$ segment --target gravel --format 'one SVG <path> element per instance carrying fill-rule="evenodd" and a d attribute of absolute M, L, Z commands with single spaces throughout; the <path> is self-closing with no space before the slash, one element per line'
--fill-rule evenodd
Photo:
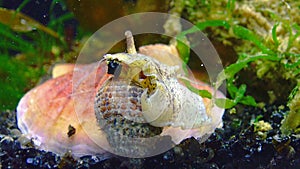
<path fill-rule="evenodd" d="M 224 125 L 223 129 L 217 129 L 206 142 L 200 144 L 196 139 L 187 139 L 172 149 L 162 154 L 156 156 L 143 159 L 133 159 L 115 156 L 108 159 L 102 159 L 96 156 L 86 156 L 76 159 L 67 153 L 62 157 L 50 152 L 42 151 L 34 148 L 30 141 L 24 146 L 20 146 L 25 144 L 21 134 L 17 129 L 15 115 L 15 111 L 6 111 L 1 113 L 0 122 L 0 168 L 11 168 L 15 169 L 20 168 L 24 169 L 29 168 L 78 168 L 82 169 L 89 168 L 109 169 L 118 168 L 124 169 L 128 168 L 149 168 L 153 169 L 164 168 L 188 168 L 211 169 L 230 169 L 234 168 L 251 169 L 260 169 L 264 168 L 277 169 L 300 169 L 300 139 L 294 136 L 282 137 L 279 128 L 284 115 L 287 110 L 275 105 L 269 105 L 262 109 L 250 107 L 246 107 L 236 106 L 236 114 L 230 114 L 228 109 L 223 118 L 224 120 Z M 256 132 L 254 132 L 254 125 L 250 122 L 259 116 L 261 115 L 260 119 L 270 123 L 274 129 L 266 133 L 264 137 Z"/>

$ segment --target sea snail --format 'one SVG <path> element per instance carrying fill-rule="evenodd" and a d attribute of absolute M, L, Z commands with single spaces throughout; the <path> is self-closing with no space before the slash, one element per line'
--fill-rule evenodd
<path fill-rule="evenodd" d="M 120 53 L 112 55 L 108 54 L 103 57 L 110 63 L 113 62 L 119 62 L 119 67 L 126 68 L 126 71 L 120 71 L 120 75 L 110 82 L 114 84 L 122 82 L 125 85 L 133 87 L 140 91 L 140 97 L 135 98 L 139 100 L 141 108 L 141 118 L 139 121 L 153 125 L 151 126 L 162 127 L 167 126 L 180 127 L 183 129 L 189 129 L 198 127 L 209 121 L 202 98 L 185 87 L 177 80 L 177 76 L 179 68 L 178 66 L 167 66 L 148 56 L 140 54 L 133 54 Z M 100 90 L 105 90 L 106 84 Z M 118 100 L 114 101 L 118 103 Z"/>
<path fill-rule="evenodd" d="M 174 47 L 165 45 L 151 45 L 139 48 L 142 53 L 137 53 L 134 46 L 133 38 L 130 32 L 126 32 L 127 46 L 128 53 L 106 54 L 101 62 L 78 66 L 72 71 L 51 79 L 31 90 L 21 99 L 17 108 L 17 116 L 18 126 L 22 133 L 33 141 L 38 148 L 60 154 L 70 151 L 74 156 L 93 155 L 106 155 L 107 151 L 131 153 L 146 153 L 137 146 L 132 146 L 130 138 L 137 138 L 136 144 L 146 145 L 139 141 L 140 138 L 149 138 L 158 136 L 167 138 L 174 144 L 178 144 L 184 139 L 191 137 L 204 141 L 218 127 L 222 127 L 222 117 L 224 110 L 211 104 L 210 100 L 202 98 L 185 87 L 179 80 L 180 68 L 179 64 L 170 64 L 165 60 L 174 60 L 178 55 Z M 214 91 L 207 85 L 200 82 L 192 85 L 199 89 L 206 89 L 210 92 Z M 217 90 L 217 97 L 225 97 L 222 93 Z M 81 78 L 77 81 L 73 79 L 75 75 Z M 165 55 L 157 57 L 157 53 Z M 146 141 L 147 145 L 151 143 Z"/>

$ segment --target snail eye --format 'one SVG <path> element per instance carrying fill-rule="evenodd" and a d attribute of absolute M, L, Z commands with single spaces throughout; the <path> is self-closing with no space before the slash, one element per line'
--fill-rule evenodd
<path fill-rule="evenodd" d="M 110 60 L 108 63 L 108 69 L 107 73 L 109 74 L 113 74 L 116 78 L 117 77 L 120 75 L 121 70 L 121 66 L 118 62 L 114 60 Z"/>

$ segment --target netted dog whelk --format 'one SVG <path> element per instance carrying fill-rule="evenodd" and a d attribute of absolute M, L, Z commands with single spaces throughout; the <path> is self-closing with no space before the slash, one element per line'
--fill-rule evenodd
<path fill-rule="evenodd" d="M 127 44 L 127 53 L 108 54 L 98 63 L 76 66 L 68 65 L 70 71 L 65 72 L 61 75 L 49 80 L 29 91 L 21 100 L 17 108 L 17 117 L 18 127 L 26 137 L 32 139 L 37 148 L 59 154 L 69 152 L 78 157 L 86 155 L 106 155 L 107 151 L 123 155 L 136 153 L 147 156 L 146 151 L 154 147 L 160 147 L 161 139 L 152 140 L 149 138 L 168 138 L 171 143 L 175 145 L 187 138 L 193 137 L 204 142 L 217 127 L 222 127 L 222 117 L 224 110 L 213 105 L 210 99 L 202 98 L 188 89 L 180 82 L 181 74 L 181 65 L 176 61 L 179 57 L 175 47 L 160 44 L 140 47 L 140 54 L 136 52 L 131 32 L 126 32 Z M 213 92 L 212 88 L 200 82 L 190 81 L 195 88 L 204 89 Z M 81 79 L 75 82 L 73 77 L 76 73 Z M 217 97 L 224 97 L 223 93 L 216 91 Z"/>

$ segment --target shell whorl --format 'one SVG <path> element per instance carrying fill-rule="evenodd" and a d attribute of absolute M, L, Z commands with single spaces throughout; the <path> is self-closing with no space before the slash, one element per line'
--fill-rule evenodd
<path fill-rule="evenodd" d="M 110 144 L 114 151 L 118 151 L 118 153 L 145 153 L 146 150 L 139 148 L 141 147 L 150 146 L 154 145 L 148 145 L 141 142 L 137 142 L 133 143 L 132 140 L 134 138 L 145 138 L 152 137 L 158 135 L 162 132 L 162 128 L 153 126 L 147 123 L 146 122 L 142 114 L 141 100 L 141 96 L 145 89 L 141 87 L 131 84 L 128 85 L 125 81 L 120 80 L 110 79 L 103 87 L 99 89 L 95 99 L 95 111 L 98 124 L 100 126 L 101 130 L 105 131 L 108 140 Z"/>

